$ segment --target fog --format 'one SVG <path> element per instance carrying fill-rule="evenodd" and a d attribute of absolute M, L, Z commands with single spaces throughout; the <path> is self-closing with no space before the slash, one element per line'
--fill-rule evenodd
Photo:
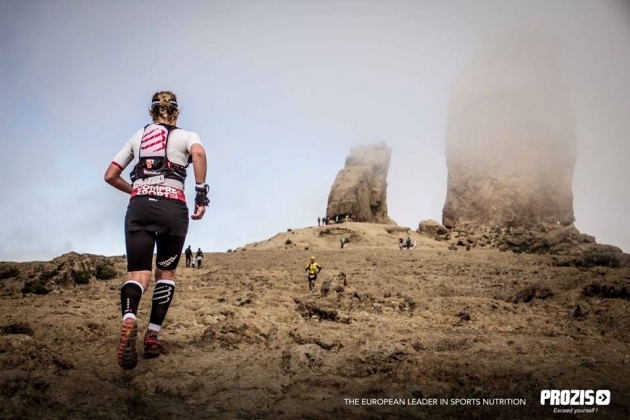
<path fill-rule="evenodd" d="M 546 32 L 527 30 L 504 36 L 483 50 L 465 69 L 462 75 L 455 82 L 449 106 L 446 145 L 448 176 L 448 189 L 443 218 L 447 226 L 469 222 L 491 226 L 557 224 L 568 225 L 574 221 L 572 180 L 576 158 L 577 142 L 574 122 L 565 80 L 559 61 L 560 51 L 553 36 Z"/>
<path fill-rule="evenodd" d="M 577 150 L 573 179 L 573 206 L 578 229 L 608 243 L 630 250 L 630 195 L 626 181 L 629 176 L 630 84 L 630 12 L 626 1 L 343 1 L 339 2 L 281 1 L 93 2 L 8 0 L 0 3 L 0 47 L 4 57 L 0 65 L 3 96 L 0 109 L 4 132 L 2 147 L 6 154 L 0 173 L 4 192 L 0 207 L 0 260 L 48 259 L 69 251 L 112 255 L 124 253 L 122 222 L 128 198 L 102 181 L 105 168 L 126 140 L 148 121 L 147 109 L 153 92 L 166 89 L 177 92 L 182 110 L 179 126 L 199 133 L 208 153 L 211 204 L 204 221 L 192 223 L 187 242 L 208 251 L 222 251 L 273 236 L 278 231 L 312 225 L 324 214 L 331 185 L 353 146 L 384 141 L 393 149 L 388 179 L 388 215 L 399 224 L 415 228 L 422 219 L 440 220 L 446 196 L 447 172 L 445 148 L 449 108 L 456 82 L 481 53 L 504 38 L 533 31 L 549 38 L 558 52 L 557 63 L 567 94 L 566 112 L 572 116 Z"/>

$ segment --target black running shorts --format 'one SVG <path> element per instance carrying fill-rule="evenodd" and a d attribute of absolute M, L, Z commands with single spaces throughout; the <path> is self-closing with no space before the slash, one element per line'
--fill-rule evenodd
<path fill-rule="evenodd" d="M 125 236 L 128 266 L 128 271 L 151 271 L 154 251 L 157 244 L 156 266 L 163 270 L 173 270 L 177 267 L 184 245 L 188 227 L 188 211 L 186 203 L 165 198 L 141 196 L 131 198 L 125 218 Z"/>

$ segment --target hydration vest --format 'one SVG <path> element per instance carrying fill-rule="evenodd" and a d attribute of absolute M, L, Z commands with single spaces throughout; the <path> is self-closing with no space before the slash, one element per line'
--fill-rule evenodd
<path fill-rule="evenodd" d="M 178 127 L 165 124 L 154 124 L 156 123 L 145 126 L 139 150 L 138 162 L 130 173 L 132 183 L 140 179 L 144 180 L 148 178 L 163 176 L 166 179 L 173 179 L 179 181 L 184 182 L 187 174 L 186 169 L 189 165 L 184 166 L 173 163 L 169 160 L 167 154 L 167 145 L 170 132 Z M 191 160 L 189 157 L 189 164 Z"/>

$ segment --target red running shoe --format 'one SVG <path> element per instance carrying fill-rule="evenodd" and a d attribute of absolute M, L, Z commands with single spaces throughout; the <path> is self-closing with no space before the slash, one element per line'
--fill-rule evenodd
<path fill-rule="evenodd" d="M 151 358 L 156 357 L 160 355 L 162 349 L 159 343 L 158 337 L 158 333 L 149 329 L 145 335 L 144 342 L 144 352 L 145 358 Z"/>
<path fill-rule="evenodd" d="M 136 350 L 136 339 L 137 333 L 136 322 L 134 318 L 128 318 L 123 321 L 121 332 L 121 336 L 118 351 L 118 365 L 124 370 L 130 370 L 135 368 L 138 362 L 138 356 Z"/>

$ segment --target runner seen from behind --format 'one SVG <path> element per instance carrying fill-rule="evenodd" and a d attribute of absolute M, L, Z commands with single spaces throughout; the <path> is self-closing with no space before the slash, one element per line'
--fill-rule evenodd
<path fill-rule="evenodd" d="M 156 247 L 155 285 L 148 328 L 144 338 L 144 357 L 157 357 L 161 351 L 158 335 L 172 300 L 175 288 L 176 270 L 182 251 L 188 229 L 189 213 L 184 192 L 184 184 L 187 174 L 186 169 L 189 163 L 193 164 L 196 196 L 192 220 L 201 220 L 209 202 L 207 196 L 209 189 L 205 182 L 207 167 L 205 151 L 198 134 L 181 129 L 176 126 L 179 113 L 177 98 L 172 92 L 162 91 L 153 95 L 149 112 L 154 121 L 136 132 L 116 155 L 105 172 L 105 181 L 119 190 L 131 195 L 124 222 L 128 277 L 121 289 L 122 325 L 118 350 L 118 363 L 123 370 L 134 369 L 138 362 L 136 346 L 138 308 L 141 298 L 151 281 L 153 253 Z M 121 177 L 122 172 L 133 160 L 135 164 L 131 172 L 131 184 Z"/>

